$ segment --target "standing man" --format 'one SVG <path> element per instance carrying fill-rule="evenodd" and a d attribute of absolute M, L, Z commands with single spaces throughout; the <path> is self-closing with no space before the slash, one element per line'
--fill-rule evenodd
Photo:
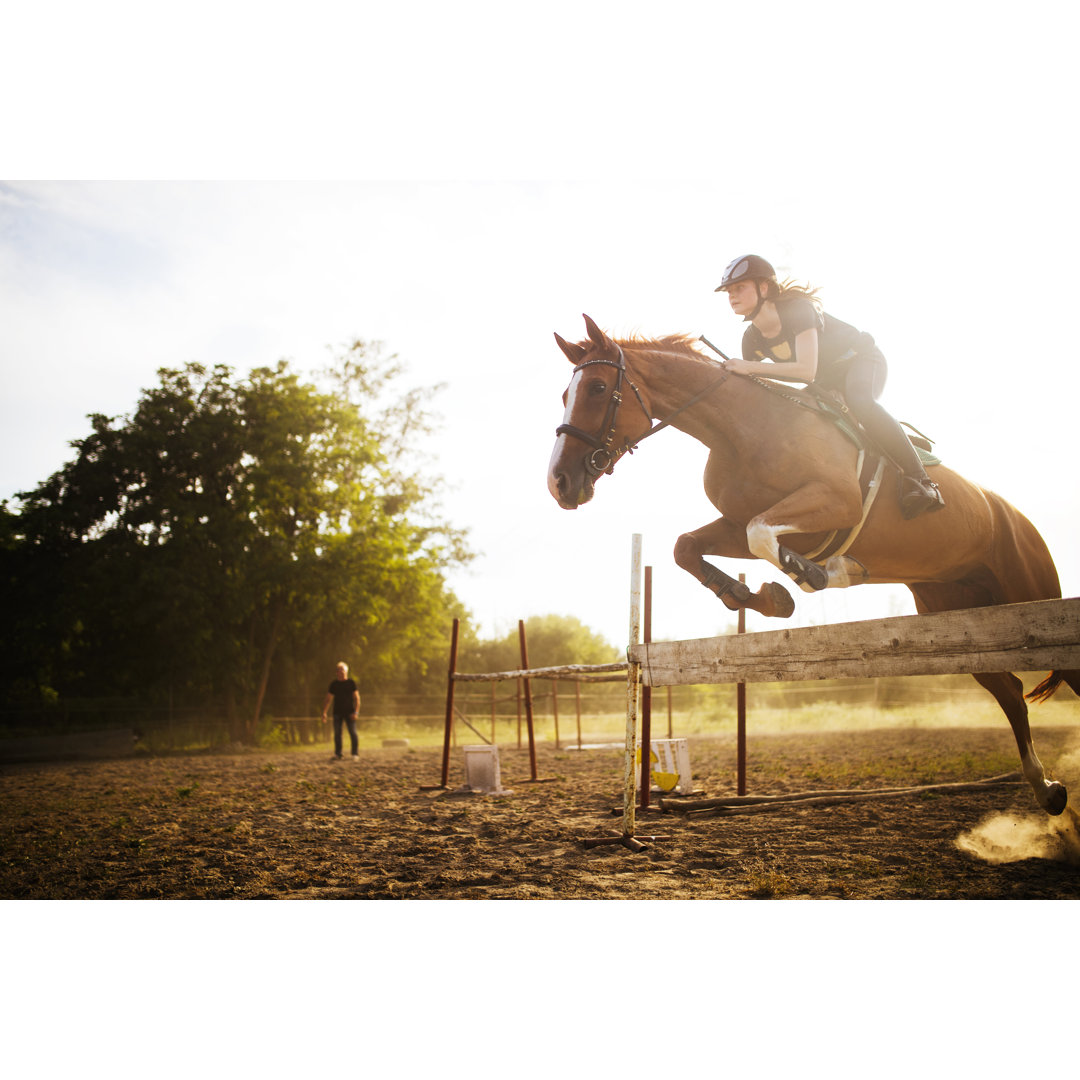
<path fill-rule="evenodd" d="M 347 725 L 350 737 L 352 761 L 357 764 L 359 760 L 358 749 L 357 719 L 360 700 L 356 682 L 348 676 L 348 664 L 339 661 L 336 668 L 337 677 L 330 683 L 322 712 L 322 723 L 326 721 L 328 708 L 333 701 L 333 717 L 335 752 L 333 761 L 342 760 L 342 723 Z"/>

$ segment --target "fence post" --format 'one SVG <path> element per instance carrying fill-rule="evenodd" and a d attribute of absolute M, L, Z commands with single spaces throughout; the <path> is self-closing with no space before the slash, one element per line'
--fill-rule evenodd
<path fill-rule="evenodd" d="M 448 787 L 450 749 L 453 720 L 455 681 L 459 635 L 459 619 L 455 618 L 453 622 L 451 647 L 449 665 L 447 697 L 445 718 L 444 741 L 441 781 L 443 788 Z"/>
<path fill-rule="evenodd" d="M 526 718 L 528 732 L 531 775 L 533 781 L 537 781 L 537 772 L 531 687 L 530 680 L 526 675 L 523 680 Z M 529 667 L 524 620 L 519 620 L 519 633 L 520 653 L 522 670 L 528 671 Z"/>

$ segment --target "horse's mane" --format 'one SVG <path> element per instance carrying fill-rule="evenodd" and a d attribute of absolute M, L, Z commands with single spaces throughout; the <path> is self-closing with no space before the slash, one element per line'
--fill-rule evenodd
<path fill-rule="evenodd" d="M 709 363 L 714 362 L 711 358 L 699 351 L 697 344 L 697 340 L 686 334 L 673 334 L 658 338 L 651 338 L 635 335 L 626 338 L 612 339 L 622 348 L 634 350 L 648 350 L 662 352 L 677 352 L 690 358 Z"/>
<path fill-rule="evenodd" d="M 674 334 L 659 338 L 648 338 L 637 335 L 612 340 L 624 349 L 676 353 L 711 366 L 718 366 L 718 360 L 700 351 L 698 347 L 699 340 L 685 334 Z M 818 408 L 817 399 L 814 393 L 805 386 L 792 384 L 780 379 L 771 379 L 766 376 L 738 376 L 748 383 L 759 387 L 773 395 L 774 401 L 785 398 Z"/>

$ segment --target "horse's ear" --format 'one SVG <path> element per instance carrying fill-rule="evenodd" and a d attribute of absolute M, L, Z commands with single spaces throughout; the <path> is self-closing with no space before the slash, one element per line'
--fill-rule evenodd
<path fill-rule="evenodd" d="M 600 330 L 592 319 L 587 315 L 583 315 L 586 325 L 589 338 L 598 346 L 605 346 L 608 342 L 607 336 Z"/>
<path fill-rule="evenodd" d="M 557 333 L 554 334 L 555 338 L 560 348 L 570 361 L 570 362 L 576 366 L 582 361 L 585 355 L 585 350 L 582 346 L 568 343 Z"/>

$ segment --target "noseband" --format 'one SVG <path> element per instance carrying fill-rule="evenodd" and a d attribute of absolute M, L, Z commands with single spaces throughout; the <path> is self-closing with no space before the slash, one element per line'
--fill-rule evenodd
<path fill-rule="evenodd" d="M 670 425 L 674 418 L 703 398 L 727 378 L 727 371 L 658 424 L 652 427 L 652 418 L 637 387 L 628 376 L 623 349 L 616 344 L 618 360 L 597 359 L 584 361 L 572 370 L 575 375 L 588 367 L 599 365 L 614 367 L 617 371 L 616 385 L 610 397 L 600 434 L 593 435 L 573 425 L 563 424 L 556 429 L 556 436 L 567 434 L 579 439 L 594 449 L 584 460 L 585 471 L 592 481 L 603 473 L 612 474 L 617 461 L 626 453 L 632 453 L 642 441 Z M 625 440 L 621 448 L 613 449 L 618 413 L 623 400 L 622 388 L 625 381 L 633 391 L 650 427 L 639 437 Z"/>

